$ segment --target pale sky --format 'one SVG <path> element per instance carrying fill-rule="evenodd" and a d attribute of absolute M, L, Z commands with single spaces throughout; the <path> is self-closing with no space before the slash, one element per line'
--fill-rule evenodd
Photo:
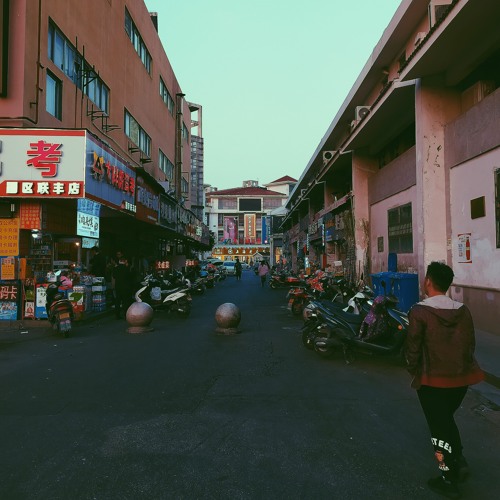
<path fill-rule="evenodd" d="M 286 175 L 299 178 L 401 2 L 395 0 L 144 0 L 149 11 L 158 12 L 159 34 L 168 57 L 187 100 L 203 106 L 203 134 L 205 146 L 204 169 L 205 183 L 224 189 L 241 186 L 243 180 L 258 180 L 261 185 Z"/>

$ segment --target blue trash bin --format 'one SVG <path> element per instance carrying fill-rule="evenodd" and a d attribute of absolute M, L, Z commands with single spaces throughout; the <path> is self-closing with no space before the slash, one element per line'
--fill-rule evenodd
<path fill-rule="evenodd" d="M 387 272 L 380 273 L 371 275 L 373 288 L 376 296 L 394 294 L 398 299 L 398 310 L 402 311 L 407 313 L 412 306 L 419 301 L 419 290 L 418 275 L 409 273 Z"/>

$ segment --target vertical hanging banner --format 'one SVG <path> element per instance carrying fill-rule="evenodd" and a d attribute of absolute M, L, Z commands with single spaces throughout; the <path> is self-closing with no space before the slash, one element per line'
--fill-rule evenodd
<path fill-rule="evenodd" d="M 245 214 L 244 217 L 244 223 L 245 239 L 252 239 L 256 237 L 256 214 Z"/>

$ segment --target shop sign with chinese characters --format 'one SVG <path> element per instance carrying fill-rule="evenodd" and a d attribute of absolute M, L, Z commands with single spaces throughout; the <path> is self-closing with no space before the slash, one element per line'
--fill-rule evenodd
<path fill-rule="evenodd" d="M 86 236 L 92 238 L 99 238 L 99 217 L 97 216 L 86 214 L 82 212 L 77 212 L 77 235 L 82 236 Z"/>
<path fill-rule="evenodd" d="M 245 238 L 255 238 L 256 236 L 256 215 L 254 214 L 245 214 L 244 217 L 244 234 Z"/>
<path fill-rule="evenodd" d="M 85 174 L 85 185 L 86 193 L 101 203 L 111 207 L 133 215 L 136 211 L 135 199 L 136 187 L 136 175 L 134 170 L 120 157 L 112 150 L 106 146 L 97 139 L 88 135 L 86 145 L 85 161 L 86 165 Z"/>
<path fill-rule="evenodd" d="M 10 129 L 0 130 L 0 161 L 2 165 L 2 174 L 0 184 L 0 196 L 14 198 L 18 197 L 27 198 L 79 198 L 84 197 L 84 179 L 85 131 L 81 130 Z"/>

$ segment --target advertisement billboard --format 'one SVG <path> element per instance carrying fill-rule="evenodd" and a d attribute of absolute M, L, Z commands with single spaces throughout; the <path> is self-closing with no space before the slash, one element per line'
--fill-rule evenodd
<path fill-rule="evenodd" d="M 0 196 L 15 198 L 81 198 L 85 195 L 84 188 L 85 131 L 81 130 L 12 129 L 2 129 L 0 133 L 0 160 L 2 167 L 2 174 L 0 184 Z"/>

